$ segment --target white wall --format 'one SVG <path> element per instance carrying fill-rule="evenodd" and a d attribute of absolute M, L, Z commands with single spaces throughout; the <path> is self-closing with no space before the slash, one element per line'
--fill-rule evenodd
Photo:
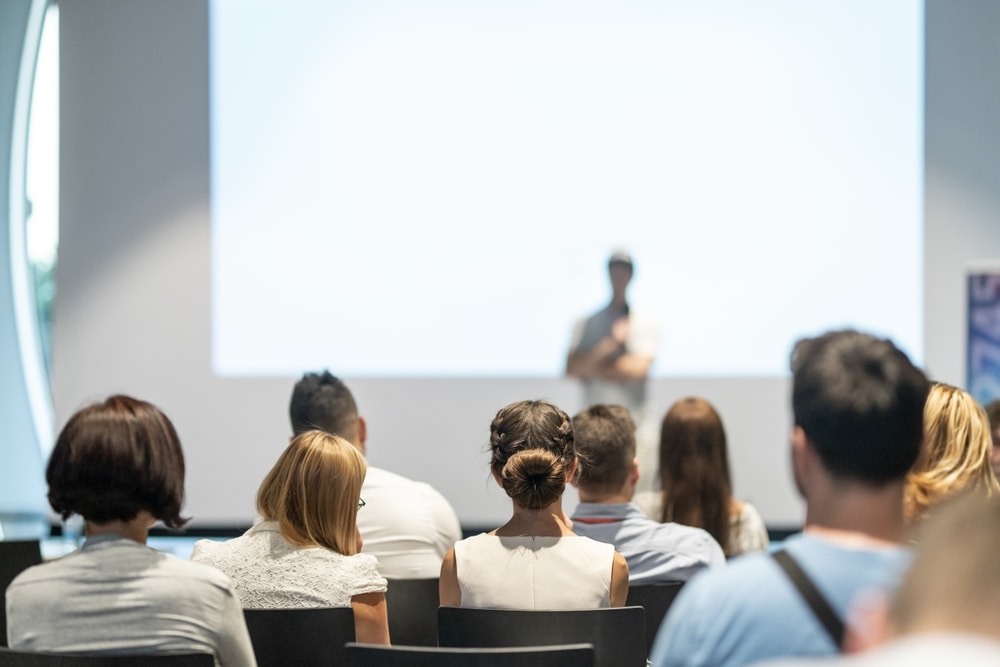
<path fill-rule="evenodd" d="M 929 374 L 936 379 L 962 386 L 966 380 L 966 317 L 965 272 L 969 262 L 1000 259 L 1000 71 L 1000 4 L 992 0 L 928 0 L 926 4 L 926 60 L 925 151 L 925 318 L 926 364 Z"/>
<path fill-rule="evenodd" d="M 62 222 L 56 310 L 54 392 L 58 427 L 84 402 L 119 390 L 159 403 L 178 425 L 188 458 L 188 510 L 200 524 L 247 523 L 251 518 L 255 487 L 288 438 L 286 404 L 294 379 L 219 379 L 210 373 L 210 345 L 207 12 L 204 0 L 62 0 Z M 995 39 L 968 40 L 966 30 L 984 34 L 1000 9 L 986 0 L 976 3 L 928 2 L 928 103 L 927 222 L 927 364 L 940 379 L 962 382 L 962 267 L 967 258 L 1000 255 L 1000 232 L 990 219 L 1000 200 L 996 185 L 997 101 L 984 92 L 1000 72 Z M 546 396 L 571 412 L 580 407 L 577 386 L 563 379 L 447 380 L 347 380 L 370 424 L 370 462 L 432 482 L 450 498 L 467 526 L 493 524 L 507 513 L 508 500 L 487 482 L 485 444 L 492 414 L 510 400 Z M 656 380 L 651 393 L 658 413 L 679 395 L 702 394 L 719 406 L 729 432 L 737 495 L 754 501 L 771 525 L 793 525 L 801 521 L 801 506 L 790 481 L 786 450 L 789 421 L 786 379 L 668 379 Z"/>

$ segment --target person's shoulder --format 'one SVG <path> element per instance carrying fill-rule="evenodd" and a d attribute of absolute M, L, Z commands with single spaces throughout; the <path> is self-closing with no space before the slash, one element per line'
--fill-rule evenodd
<path fill-rule="evenodd" d="M 730 603 L 738 602 L 743 598 L 752 599 L 761 597 L 761 591 L 766 589 L 768 581 L 778 578 L 780 573 L 770 556 L 762 552 L 740 556 L 729 560 L 726 567 L 709 569 L 700 573 L 689 582 L 682 593 L 689 598 L 696 598 L 710 603 L 714 600 L 726 600 Z"/>
<path fill-rule="evenodd" d="M 450 505 L 445 497 L 431 484 L 423 481 L 415 480 L 393 472 L 380 468 L 369 466 L 362 488 L 362 496 L 366 493 L 384 493 L 396 495 L 403 497 L 421 497 L 433 503 Z"/>

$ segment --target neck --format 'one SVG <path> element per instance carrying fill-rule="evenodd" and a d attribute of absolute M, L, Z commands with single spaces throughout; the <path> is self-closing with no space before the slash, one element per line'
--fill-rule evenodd
<path fill-rule="evenodd" d="M 537 510 L 526 509 L 515 505 L 512 518 L 505 524 L 493 532 L 494 535 L 507 537 L 518 536 L 560 537 L 574 534 L 570 528 L 570 524 L 562 509 L 561 498 L 548 506 Z"/>
<path fill-rule="evenodd" d="M 142 544 L 146 544 L 149 529 L 155 520 L 146 511 L 141 511 L 136 517 L 128 521 L 115 520 L 104 523 L 97 523 L 89 521 L 85 521 L 85 536 L 90 537 L 113 534 L 122 536 Z"/>
<path fill-rule="evenodd" d="M 903 506 L 903 485 L 901 481 L 878 486 L 874 486 L 854 481 L 834 481 L 810 493 L 807 499 L 807 512 L 804 531 L 815 534 L 843 543 L 867 543 L 898 544 L 903 541 L 905 528 Z"/>
<path fill-rule="evenodd" d="M 631 502 L 633 494 L 624 490 L 612 493 L 588 491 L 582 487 L 578 487 L 578 494 L 581 502 L 596 504 L 619 504 Z"/>

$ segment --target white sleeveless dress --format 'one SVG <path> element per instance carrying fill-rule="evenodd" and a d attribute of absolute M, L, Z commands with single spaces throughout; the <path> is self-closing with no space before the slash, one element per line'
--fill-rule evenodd
<path fill-rule="evenodd" d="M 523 609 L 589 609 L 609 606 L 614 546 L 580 536 L 552 537 L 503 537 L 481 534 L 455 543 L 456 568 L 463 607 Z"/>

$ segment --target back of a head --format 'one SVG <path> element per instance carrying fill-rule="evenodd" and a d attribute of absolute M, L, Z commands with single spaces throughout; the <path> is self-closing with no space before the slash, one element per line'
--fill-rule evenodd
<path fill-rule="evenodd" d="M 312 430 L 295 436 L 260 485 L 257 496 L 257 509 L 264 519 L 278 522 L 282 534 L 289 542 L 303 546 L 320 546 L 345 555 L 356 553 L 355 526 L 361 487 L 366 473 L 366 463 L 358 450 L 345 439 L 319 430 Z"/>
<path fill-rule="evenodd" d="M 585 409 L 573 417 L 572 424 L 575 446 L 580 462 L 577 480 L 580 488 L 595 494 L 610 494 L 620 492 L 627 481 L 636 452 L 636 426 L 627 408 L 617 405 L 596 404 Z"/>
<path fill-rule="evenodd" d="M 954 386 L 939 383 L 933 385 L 926 402 L 924 413 L 924 441 L 921 455 L 908 477 L 905 497 L 907 514 L 911 519 L 924 515 L 930 507 L 946 497 L 967 489 L 973 489 L 990 494 L 1000 491 L 1000 487 L 993 473 L 991 462 L 992 439 L 989 421 L 983 409 L 970 394 Z"/>
<path fill-rule="evenodd" d="M 902 480 L 918 458 L 923 432 L 923 411 L 929 388 L 927 378 L 891 341 L 855 331 L 847 330 L 828 333 L 815 338 L 800 340 L 793 349 L 791 364 L 793 376 L 792 403 L 795 425 L 800 427 L 830 473 L 841 478 L 879 485 Z"/>
<path fill-rule="evenodd" d="M 357 436 L 358 411 L 353 395 L 344 383 L 328 371 L 320 373 L 306 373 L 295 385 L 290 402 L 289 413 L 293 434 L 297 435 L 314 429 L 341 436 L 353 442 Z"/>
<path fill-rule="evenodd" d="M 721 418 L 713 406 L 705 398 L 687 397 L 676 401 L 662 419 L 659 448 L 660 476 L 663 499 L 661 521 L 671 521 L 704 528 L 716 539 L 727 553 L 729 544 L 730 508 L 732 489 L 726 435 Z"/>
<path fill-rule="evenodd" d="M 179 528 L 187 522 L 180 515 L 184 492 L 184 460 L 176 430 L 168 418 L 152 404 L 125 395 L 114 395 L 104 401 L 87 406 L 73 415 L 59 434 L 46 469 L 49 501 L 54 510 L 65 518 L 74 513 L 93 523 L 102 524 L 114 521 L 131 521 L 144 509 L 171 528 Z"/>
<path fill-rule="evenodd" d="M 959 632 L 979 634 L 1000 640 L 1000 578 L 995 577 L 997 555 L 1000 551 L 1000 496 L 987 498 L 981 494 L 965 494 L 944 502 L 920 527 L 915 558 L 898 591 L 893 604 L 893 617 L 898 633 L 902 635 L 930 632 Z"/>
<path fill-rule="evenodd" d="M 497 476 L 506 492 L 518 506 L 528 509 L 540 509 L 550 505 L 561 497 L 575 456 L 572 423 L 565 412 L 548 402 L 537 400 L 513 403 L 500 410 L 491 424 L 490 446 L 491 452 L 491 468 Z"/>

